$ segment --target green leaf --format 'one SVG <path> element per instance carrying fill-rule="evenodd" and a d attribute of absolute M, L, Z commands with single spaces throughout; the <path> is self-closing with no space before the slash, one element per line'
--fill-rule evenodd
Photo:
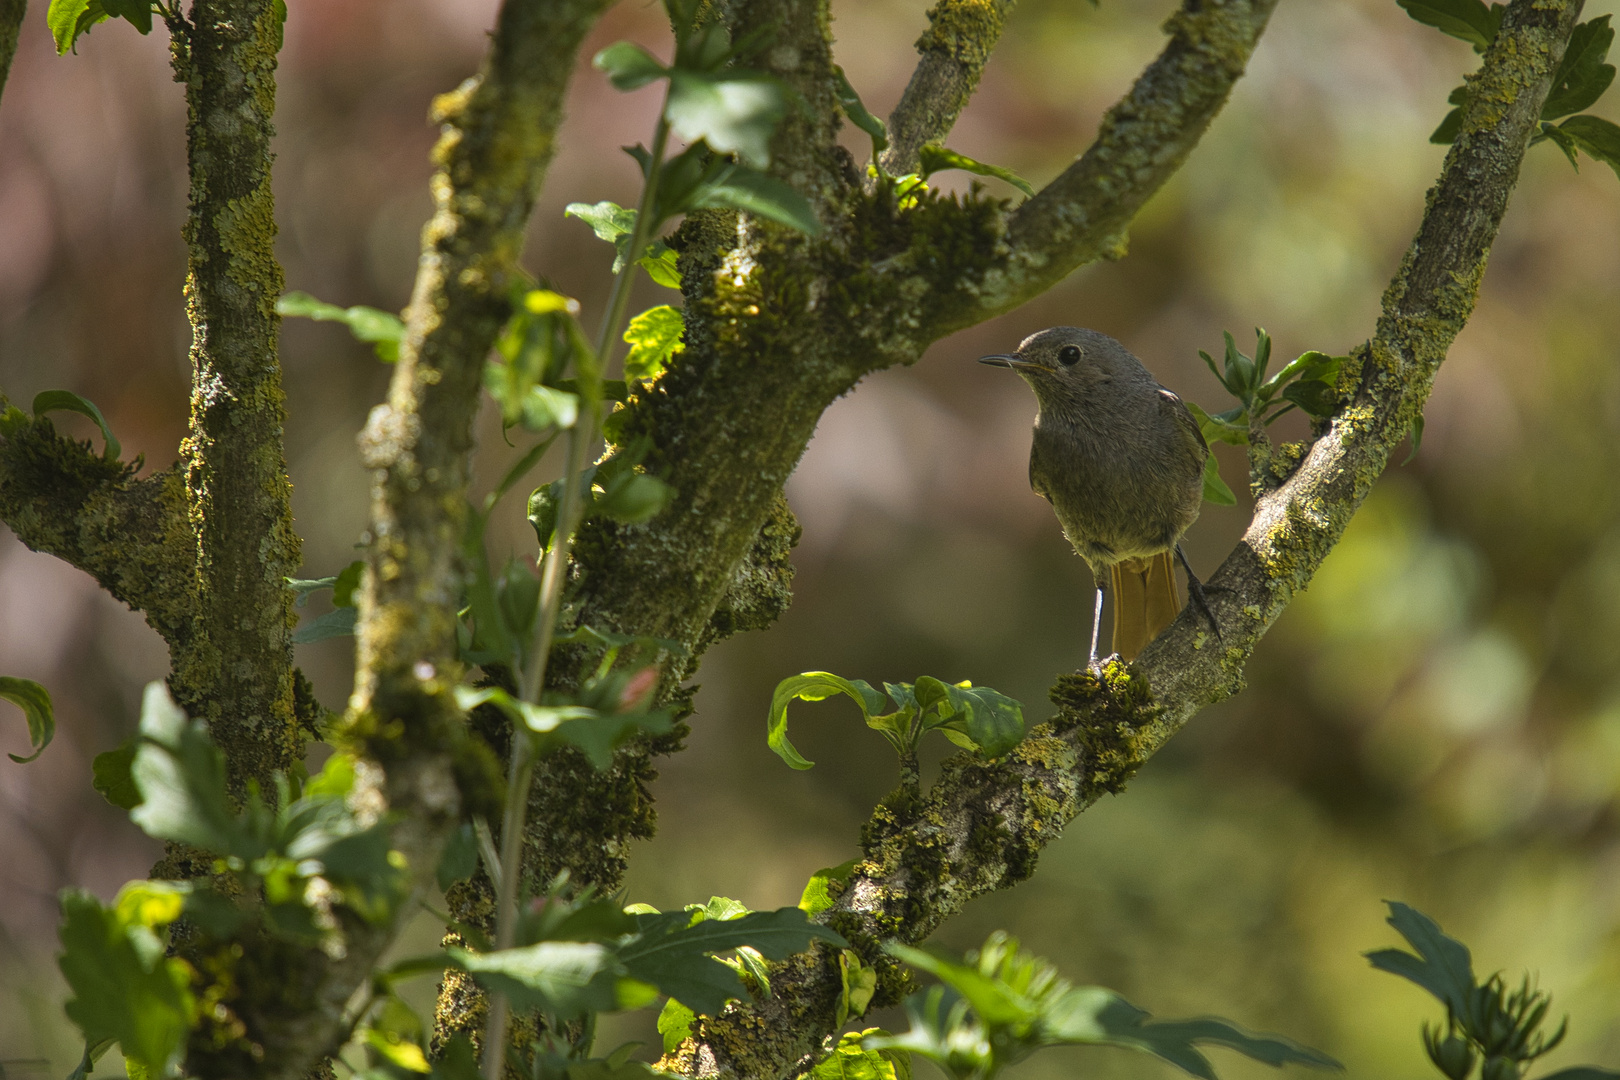
<path fill-rule="evenodd" d="M 1594 104 L 1615 78 L 1615 67 L 1604 63 L 1615 33 L 1609 25 L 1610 16 L 1605 15 L 1577 26 L 1572 33 L 1563 58 L 1555 74 L 1552 87 L 1541 113 L 1541 120 L 1551 120 L 1583 110 Z"/>
<path fill-rule="evenodd" d="M 372 344 L 377 357 L 385 363 L 397 363 L 399 356 L 399 349 L 407 328 L 398 316 L 365 306 L 340 307 L 320 301 L 306 293 L 294 291 L 283 295 L 277 302 L 275 310 L 284 317 L 303 317 L 318 321 L 333 321 L 343 323 L 357 340 Z"/>
<path fill-rule="evenodd" d="M 1489 8 L 1480 0 L 1397 0 L 1398 4 L 1415 20 L 1473 45 L 1476 52 L 1483 52 L 1494 40 L 1499 29 L 1504 8 L 1502 4 L 1494 4 Z"/>
<path fill-rule="evenodd" d="M 141 800 L 140 792 L 133 779 L 132 768 L 138 745 L 138 738 L 131 738 L 117 748 L 97 755 L 93 760 L 93 787 L 111 804 L 127 811 L 138 805 Z"/>
<path fill-rule="evenodd" d="M 725 171 L 719 180 L 704 185 L 697 192 L 691 208 L 730 207 L 778 222 L 813 236 L 818 234 L 821 227 L 808 201 L 787 184 L 748 168 L 737 166 Z"/>
<path fill-rule="evenodd" d="M 840 66 L 834 65 L 833 70 L 837 80 L 835 88 L 840 106 L 849 120 L 858 128 L 870 136 L 872 141 L 874 158 L 889 145 L 885 123 L 867 110 L 858 94 L 854 89 Z"/>
<path fill-rule="evenodd" d="M 1540 126 L 1540 133 L 1554 143 L 1562 152 L 1575 170 L 1579 172 L 1579 164 L 1576 153 L 1577 147 L 1573 139 L 1552 123 L 1542 122 Z"/>
<path fill-rule="evenodd" d="M 678 267 L 677 252 L 659 239 L 650 246 L 646 255 L 637 260 L 637 264 L 642 267 L 657 285 L 678 290 L 681 286 L 681 279 Z"/>
<path fill-rule="evenodd" d="M 598 238 L 615 246 L 616 259 L 612 269 L 615 274 L 619 272 L 628 254 L 627 247 L 635 226 L 637 211 L 604 200 L 595 204 L 572 203 L 565 206 L 565 216 L 575 217 L 589 225 Z"/>
<path fill-rule="evenodd" d="M 815 872 L 805 886 L 798 906 L 810 916 L 814 917 L 831 908 L 836 901 L 831 894 L 833 884 L 846 882 L 862 860 L 858 857 L 834 867 L 821 869 Z"/>
<path fill-rule="evenodd" d="M 978 161 L 934 143 L 923 145 L 919 152 L 919 173 L 924 179 L 936 172 L 951 169 L 960 169 L 976 174 L 1000 179 L 1010 184 L 1029 197 L 1033 197 L 1034 189 L 1029 183 L 1008 169 Z"/>
<path fill-rule="evenodd" d="M 1413 418 L 1409 431 L 1410 449 L 1408 456 L 1403 460 L 1402 466 L 1415 459 L 1420 450 L 1426 422 L 1422 413 Z"/>
<path fill-rule="evenodd" d="M 1350 359 L 1346 356 L 1331 356 L 1319 351 L 1311 350 L 1302 354 L 1262 384 L 1262 390 L 1267 392 L 1268 397 L 1278 388 L 1294 379 L 1334 382 L 1342 365 Z"/>
<path fill-rule="evenodd" d="M 236 856 L 249 862 L 266 850 L 240 828 L 226 794 L 224 756 L 208 735 L 205 723 L 189 720 L 172 700 L 163 682 L 155 680 L 145 688 L 140 726 L 141 740 L 130 772 L 143 800 L 129 815 L 136 825 L 155 838 L 183 842 L 216 854 Z"/>
<path fill-rule="evenodd" d="M 29 757 L 7 754 L 16 763 L 27 763 L 37 759 L 54 737 L 55 724 L 51 698 L 45 687 L 35 681 L 14 677 L 0 676 L 0 698 L 14 703 L 23 710 L 33 752 Z"/>
<path fill-rule="evenodd" d="M 1590 156 L 1609 165 L 1620 178 L 1620 126 L 1596 116 L 1582 115 L 1570 118 L 1559 125 L 1559 130 L 1569 137 L 1579 148 Z"/>
<path fill-rule="evenodd" d="M 87 1041 L 81 1059 L 76 1067 L 69 1075 L 67 1080 L 83 1080 L 90 1075 L 96 1062 L 110 1049 L 116 1044 L 116 1040 L 109 1038 L 103 1038 L 92 1042 Z"/>
<path fill-rule="evenodd" d="M 811 1080 L 910 1080 L 911 1073 L 909 1059 L 904 1053 L 891 1050 L 868 1050 L 861 1044 L 867 1037 L 881 1037 L 889 1034 L 881 1028 L 869 1028 L 863 1031 L 843 1033 L 831 1054 L 810 1072 Z"/>
<path fill-rule="evenodd" d="M 730 920 L 705 919 L 691 924 L 692 913 L 682 912 L 636 916 L 641 935 L 620 948 L 619 957 L 632 977 L 657 987 L 659 991 L 676 998 L 699 1014 L 715 1015 L 729 999 L 745 997 L 746 992 L 735 970 L 708 954 L 747 946 L 776 961 L 806 949 L 813 940 L 823 940 L 842 947 L 848 946 L 842 937 L 828 928 L 810 922 L 803 911 L 794 907 L 756 912 Z"/>
<path fill-rule="evenodd" d="M 1210 414 L 1194 402 L 1186 401 L 1185 404 L 1199 424 L 1201 433 L 1207 443 L 1224 442 L 1231 445 L 1248 446 L 1248 430 L 1247 423 L 1238 423 L 1229 418 L 1230 413 Z M 1230 411 L 1240 417 L 1244 415 L 1246 410 L 1241 408 Z"/>
<path fill-rule="evenodd" d="M 854 700 L 868 720 L 883 709 L 884 697 L 862 680 L 847 680 L 827 672 L 808 672 L 782 680 L 775 689 L 768 718 L 768 746 L 791 767 L 802 770 L 811 768 L 814 764 L 798 753 L 787 737 L 786 709 L 792 700 L 819 701 L 840 693 Z"/>
<path fill-rule="evenodd" d="M 637 379 L 651 381 L 660 375 L 672 357 L 686 348 L 682 339 L 685 327 L 682 310 L 668 305 L 660 305 L 633 317 L 623 335 L 623 340 L 632 347 L 625 361 L 625 376 L 627 380 Z"/>
<path fill-rule="evenodd" d="M 350 606 L 335 608 L 299 626 L 293 634 L 293 643 L 298 644 L 314 643 L 332 638 L 353 635 L 357 617 L 357 608 Z"/>
<path fill-rule="evenodd" d="M 1225 506 L 1236 506 L 1236 498 L 1234 493 L 1221 477 L 1219 471 L 1219 463 L 1212 452 L 1206 459 L 1203 472 L 1203 500 L 1216 505 Z"/>
<path fill-rule="evenodd" d="M 58 932 L 64 949 L 58 964 L 73 994 L 64 1009 L 92 1046 L 108 1039 L 117 1040 L 124 1057 L 144 1068 L 150 1077 L 177 1077 L 184 1054 L 184 1045 L 196 1007 L 189 986 L 188 966 L 182 960 L 165 956 L 164 942 L 155 931 L 181 914 L 183 885 L 143 881 L 124 886 L 110 909 L 102 906 L 91 894 L 74 889 L 62 894 L 64 920 Z"/>
<path fill-rule="evenodd" d="M 1386 901 L 1391 911 L 1387 921 L 1416 949 L 1417 956 L 1397 949 L 1378 950 L 1364 954 L 1373 967 L 1405 978 L 1426 989 L 1450 1009 L 1453 1016 L 1464 1016 L 1476 986 L 1469 950 L 1463 944 L 1444 934 L 1435 922 L 1420 912 L 1400 902 Z"/>
<path fill-rule="evenodd" d="M 104 459 L 111 461 L 121 458 L 121 445 L 111 432 L 100 410 L 90 401 L 76 394 L 63 390 L 49 390 L 39 394 L 33 399 L 32 410 L 36 417 L 40 417 L 51 411 L 70 411 L 86 416 L 96 423 L 104 439 Z"/>
<path fill-rule="evenodd" d="M 474 829 L 470 822 L 462 822 L 446 843 L 436 869 L 436 878 L 442 892 L 456 882 L 470 878 L 477 870 L 479 855 Z"/>
<path fill-rule="evenodd" d="M 1021 703 L 990 688 L 944 684 L 953 706 L 962 722 L 953 719 L 950 726 L 966 735 L 982 756 L 992 759 L 1002 756 L 1023 740 L 1024 721 Z M 919 688 L 923 680 L 918 679 Z"/>
<path fill-rule="evenodd" d="M 674 495 L 674 489 L 655 477 L 639 473 L 626 473 L 613 479 L 596 499 L 593 505 L 593 512 L 629 524 L 638 524 L 650 520 L 665 508 Z"/>
<path fill-rule="evenodd" d="M 744 164 L 761 169 L 770 164 L 770 141 L 776 126 L 788 107 L 783 87 L 769 77 L 751 74 L 705 74 L 676 68 L 673 72 L 664 114 L 675 133 L 688 142 L 702 141 L 720 154 L 735 154 Z"/>
<path fill-rule="evenodd" d="M 336 577 L 333 588 L 333 604 L 338 607 L 353 607 L 358 605 L 354 595 L 361 583 L 365 565 L 364 560 L 355 560 L 346 566 Z"/>
<path fill-rule="evenodd" d="M 110 17 L 124 19 L 129 22 L 144 36 L 152 31 L 152 0 L 100 0 L 101 5 Z"/>
<path fill-rule="evenodd" d="M 1296 405 L 1314 418 L 1320 420 L 1332 415 L 1338 404 L 1338 395 L 1333 383 L 1314 380 L 1301 380 L 1290 384 L 1282 390 L 1282 398 Z"/>
<path fill-rule="evenodd" d="M 51 0 L 46 16 L 47 24 L 52 34 L 58 56 L 64 54 L 75 47 L 77 38 L 88 31 L 91 26 L 109 17 L 99 0 Z"/>
<path fill-rule="evenodd" d="M 1539 1080 L 1620 1080 L 1620 1072 L 1593 1066 L 1573 1066 L 1539 1078 Z"/>
<path fill-rule="evenodd" d="M 663 1049 L 666 1054 L 673 1053 L 685 1039 L 689 1037 L 696 1020 L 696 1013 L 671 996 L 665 1003 L 657 1019 L 656 1028 L 662 1038 Z"/>
<path fill-rule="evenodd" d="M 1463 110 L 1460 106 L 1449 111 L 1439 125 L 1431 134 L 1428 141 L 1432 144 L 1441 145 L 1449 145 L 1454 143 L 1461 130 Z"/>
<path fill-rule="evenodd" d="M 445 950 L 452 964 L 473 975 L 486 989 L 506 995 L 515 1010 L 543 1010 L 556 1017 L 573 1017 L 588 1011 L 610 1011 L 619 1005 L 619 987 L 624 969 L 611 949 L 599 943 L 545 941 L 532 945 L 480 954 L 456 947 Z"/>
<path fill-rule="evenodd" d="M 596 54 L 592 60 L 592 66 L 606 73 L 614 87 L 622 91 L 634 90 L 669 74 L 668 70 L 644 49 L 630 42 L 621 41 L 607 47 Z"/>
<path fill-rule="evenodd" d="M 1148 1014 L 1102 988 L 1083 988 L 1071 992 L 1072 1001 L 1059 1003 L 1058 1007 L 1069 1006 L 1070 1031 L 1076 1036 L 1093 1021 L 1100 1031 L 1101 1038 L 1066 1037 L 1063 1041 L 1103 1042 L 1147 1051 L 1204 1080 L 1218 1080 L 1206 1058 L 1195 1047 L 1201 1044 L 1225 1047 L 1268 1065 L 1299 1064 L 1314 1068 L 1342 1070 L 1343 1066 L 1331 1057 L 1280 1036 L 1253 1034 L 1224 1019 L 1204 1018 L 1181 1021 L 1151 1021 Z"/>

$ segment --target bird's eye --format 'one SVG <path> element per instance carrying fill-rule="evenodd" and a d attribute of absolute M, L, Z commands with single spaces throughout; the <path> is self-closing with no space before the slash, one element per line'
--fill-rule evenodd
<path fill-rule="evenodd" d="M 1071 366 L 1078 362 L 1083 354 L 1079 345 L 1069 344 L 1062 347 L 1058 353 L 1058 361 L 1065 366 Z"/>

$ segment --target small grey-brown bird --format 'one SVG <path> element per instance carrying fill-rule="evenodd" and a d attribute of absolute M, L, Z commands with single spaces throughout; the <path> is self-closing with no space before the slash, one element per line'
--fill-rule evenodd
<path fill-rule="evenodd" d="M 1039 404 L 1028 471 L 1033 490 L 1052 504 L 1066 537 L 1091 569 L 1097 586 L 1089 663 L 1095 668 L 1105 580 L 1114 592 L 1113 649 L 1129 662 L 1181 611 L 1171 555 L 1181 559 L 1195 603 L 1219 635 L 1218 628 L 1179 543 L 1198 516 L 1202 500 L 1204 464 L 1210 453 L 1196 421 L 1178 396 L 1158 383 L 1139 361 L 1115 339 L 1088 329 L 1055 326 L 1024 339 L 1016 353 L 985 356 L 979 362 L 1013 369 L 1033 388 Z"/>

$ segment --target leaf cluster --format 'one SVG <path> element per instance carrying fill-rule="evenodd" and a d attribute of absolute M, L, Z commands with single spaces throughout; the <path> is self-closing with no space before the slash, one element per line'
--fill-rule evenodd
<path fill-rule="evenodd" d="M 788 740 L 786 711 L 792 700 L 819 701 L 841 693 L 857 703 L 867 726 L 881 733 L 905 763 L 914 760 L 922 737 L 936 729 L 953 743 L 986 758 L 1001 757 L 1020 742 L 1026 731 L 1021 703 L 990 688 L 974 687 L 970 682 L 950 683 L 924 675 L 914 683 L 883 683 L 887 698 L 862 680 L 850 680 L 825 672 L 808 672 L 782 680 L 775 689 L 768 719 L 768 744 L 792 769 L 807 769 L 813 766 Z M 892 701 L 893 711 L 883 711 Z"/>
<path fill-rule="evenodd" d="M 188 845 L 215 854 L 215 882 L 138 881 L 127 884 L 110 907 L 81 891 L 64 893 L 61 968 L 74 996 L 66 1008 L 87 1039 L 85 1068 L 114 1042 L 152 1077 L 177 1075 L 187 1031 L 199 1016 L 194 973 L 187 961 L 169 955 L 161 930 L 184 915 L 197 931 L 227 942 L 253 917 L 272 936 L 342 955 L 345 916 L 377 924 L 390 919 L 404 895 L 403 859 L 390 848 L 386 818 L 367 819 L 352 806 L 357 779 L 354 759 L 334 753 L 320 773 L 301 786 L 295 777 L 278 776 L 278 801 L 272 808 L 251 783 L 244 807 L 233 809 L 226 789 L 224 757 L 201 721 L 190 721 L 171 700 L 162 682 L 146 688 L 138 739 L 132 754 L 97 758 L 98 788 L 128 800 L 131 819 L 152 837 Z M 235 901 L 219 891 L 226 881 Z"/>
<path fill-rule="evenodd" d="M 1276 1035 L 1256 1035 L 1218 1017 L 1161 1022 L 1104 987 L 1072 985 L 1048 962 L 1019 948 L 1017 940 L 997 931 L 959 963 L 940 950 L 924 950 L 893 943 L 886 947 L 889 954 L 940 980 L 940 984 L 915 993 L 904 1003 L 911 1029 L 902 1035 L 867 1035 L 860 1044 L 867 1050 L 902 1050 L 927 1058 L 956 1080 L 988 1080 L 1040 1048 L 1064 1045 L 1107 1045 L 1124 1047 L 1152 1054 L 1203 1080 L 1215 1080 L 1215 1073 L 1199 1045 L 1223 1046 L 1270 1065 L 1294 1063 L 1320 1068 L 1341 1068 L 1333 1058 Z"/>
<path fill-rule="evenodd" d="M 1614 37 L 1608 14 L 1580 24 L 1573 31 L 1541 112 L 1539 130 L 1531 144 L 1550 140 L 1565 154 L 1572 166 L 1578 169 L 1577 149 L 1610 166 L 1620 177 L 1620 127 L 1602 118 L 1582 113 L 1598 101 L 1616 77 L 1616 66 L 1605 62 Z M 1497 37 L 1506 8 L 1501 2 L 1486 6 L 1483 0 L 1396 0 L 1413 19 L 1471 44 L 1476 53 L 1484 53 Z M 1451 91 L 1447 101 L 1454 106 L 1430 137 L 1430 142 L 1449 146 L 1458 136 L 1470 92 L 1467 82 Z M 1553 122 L 1569 116 L 1561 125 Z"/>
<path fill-rule="evenodd" d="M 1510 989 L 1499 972 L 1480 983 L 1473 973 L 1469 948 L 1444 933 L 1431 918 L 1403 903 L 1389 900 L 1389 922 L 1407 941 L 1416 954 L 1399 949 L 1374 950 L 1365 955 L 1374 968 L 1404 977 L 1432 994 L 1447 1007 L 1447 1019 L 1444 1027 L 1423 1026 L 1423 1042 L 1432 1064 L 1450 1080 L 1469 1080 L 1478 1065 L 1480 1080 L 1519 1080 L 1531 1063 L 1560 1044 L 1567 1031 L 1567 1018 L 1550 1034 L 1542 1030 L 1550 1008 L 1551 996 L 1535 988 L 1527 975 L 1516 989 Z M 1542 1080 L 1616 1080 L 1620 1073 L 1591 1066 L 1577 1066 L 1553 1072 Z"/>
<path fill-rule="evenodd" d="M 53 739 L 55 731 L 54 713 L 49 692 L 44 686 L 32 680 L 8 676 L 0 676 L 0 698 L 11 702 L 23 710 L 33 753 L 26 757 L 8 754 L 11 760 L 20 764 L 35 761 Z"/>
<path fill-rule="evenodd" d="M 170 23 L 181 20 L 180 6 L 177 0 L 165 4 L 162 0 L 51 0 L 46 17 L 59 56 L 76 48 L 77 39 L 97 24 L 111 18 L 120 18 L 130 23 L 143 36 L 151 32 L 153 25 L 152 17 L 155 13 Z M 283 0 L 276 0 L 278 19 L 285 21 L 286 11 Z"/>
<path fill-rule="evenodd" d="M 1308 350 L 1267 378 L 1272 339 L 1264 329 L 1256 327 L 1257 345 L 1253 358 L 1239 351 L 1230 332 L 1223 331 L 1226 349 L 1220 368 L 1208 353 L 1200 349 L 1199 354 L 1223 388 L 1240 402 L 1236 407 L 1211 414 L 1195 403 L 1187 402 L 1207 443 L 1221 442 L 1241 446 L 1249 445 L 1251 428 L 1257 423 L 1267 426 L 1296 407 L 1318 421 L 1330 416 L 1339 403 L 1336 382 L 1341 367 L 1349 358 Z M 1213 454 L 1206 460 L 1203 498 L 1219 505 L 1235 505 L 1235 497 L 1220 477 Z"/>

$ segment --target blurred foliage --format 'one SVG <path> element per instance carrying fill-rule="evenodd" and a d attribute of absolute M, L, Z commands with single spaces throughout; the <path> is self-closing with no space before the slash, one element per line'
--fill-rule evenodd
<path fill-rule="evenodd" d="M 1358 1075 L 1404 1080 L 1435 1075 L 1412 1019 L 1433 1004 L 1358 959 L 1382 940 L 1381 899 L 1406 899 L 1471 944 L 1483 970 L 1534 968 L 1578 1023 L 1543 1066 L 1620 1062 L 1620 499 L 1620 242 L 1620 201 L 1607 168 L 1570 169 L 1550 146 L 1531 155 L 1490 265 L 1479 310 L 1440 374 L 1420 457 L 1384 478 L 1321 574 L 1259 648 L 1243 695 L 1200 716 L 1131 785 L 1075 822 L 1028 883 L 978 902 L 939 934 L 960 952 L 1002 926 L 1078 981 L 1106 985 L 1162 1015 L 1225 1014 L 1325 1049 Z M 942 343 L 915 369 L 880 374 L 830 411 L 788 492 L 804 527 L 794 606 L 773 630 L 730 640 L 706 657 L 688 751 L 660 765 L 660 837 L 633 855 L 631 893 L 666 907 L 718 891 L 763 910 L 793 903 L 813 869 L 848 860 L 867 809 L 894 784 L 894 761 L 874 738 L 850 738 L 860 710 L 833 699 L 794 738 L 818 769 L 787 773 L 759 737 L 773 686 L 796 671 L 831 670 L 877 683 L 900 672 L 940 671 L 1004 690 L 1038 723 L 1052 674 L 1081 662 L 1090 613 L 1087 575 L 1023 479 L 1030 403 L 970 362 L 1057 322 L 1092 326 L 1123 339 L 1171 389 L 1201 400 L 1217 394 L 1197 354 L 1225 327 L 1267 326 L 1280 357 L 1345 352 L 1365 337 L 1444 150 L 1427 142 L 1475 54 L 1382 0 L 1282 4 L 1248 74 L 1183 173 L 1137 219 L 1126 258 L 1094 267 L 1014 315 Z M 169 79 L 163 36 L 94 31 L 61 63 L 36 2 L 0 112 L 0 381 L 18 402 L 63 387 L 99 404 L 129 458 L 167 467 L 185 421 L 183 94 Z M 493 0 L 290 0 L 276 143 L 280 246 L 289 286 L 339 304 L 397 312 L 406 302 L 428 204 L 428 101 L 475 69 Z M 166 669 L 151 632 L 80 577 L 0 536 L 0 670 L 51 686 L 59 733 L 39 762 L 0 770 L 0 1048 L 64 1072 L 78 1059 L 59 1008 L 69 993 L 54 973 L 56 890 L 73 881 L 109 900 L 122 880 L 147 874 L 155 849 L 87 785 L 91 759 L 134 732 L 141 686 Z M 1044 184 L 1089 141 L 1099 117 L 1158 47 L 1166 0 L 1023 0 L 950 147 Z M 309 579 L 349 564 L 364 519 L 366 482 L 352 439 L 388 379 L 369 346 L 300 319 L 284 326 L 289 445 Z M 568 202 L 633 201 L 638 177 L 616 147 L 643 137 L 658 106 L 653 91 L 624 97 L 584 69 L 530 239 L 530 269 L 598 311 L 610 250 L 562 212 Z M 922 5 L 835 3 L 838 58 L 872 113 L 886 115 L 907 79 Z M 1212 570 L 1248 520 L 1243 492 L 1235 509 L 1207 508 L 1187 547 L 1195 568 Z M 347 638 L 299 646 L 321 702 L 338 707 L 350 689 Z M 658 41 L 657 7 L 615 7 L 584 53 L 624 37 Z M 482 487 L 493 488 L 514 461 L 493 408 L 480 429 Z M 1083 1064 L 1099 1079 L 1169 1076 L 1167 1065 L 1095 1052 Z M 1013 1068 L 1019 1078 L 1070 1076 L 1085 1050 L 1051 1050 Z M 493 549 L 528 550 L 528 524 L 491 521 Z M 650 1016 L 600 1036 L 660 1040 Z M 5 750 L 30 753 L 25 724 L 5 720 Z M 1279 442 L 1305 431 L 1296 411 L 1271 428 Z M 1228 1078 L 1277 1074 L 1223 1057 Z M 61 413 L 63 428 L 93 439 L 94 421 Z M 1615 0 L 1589 0 L 1585 19 L 1620 12 Z M 846 142 L 863 161 L 871 140 L 852 126 Z M 940 172 L 929 183 L 966 187 L 971 174 Z M 1237 451 L 1219 447 L 1228 476 L 1242 475 Z M 646 283 L 634 311 L 668 298 Z M 947 746 L 924 750 L 924 781 Z M 904 1028 L 899 1011 L 861 1023 Z M 1592 111 L 1620 120 L 1608 97 Z"/>

